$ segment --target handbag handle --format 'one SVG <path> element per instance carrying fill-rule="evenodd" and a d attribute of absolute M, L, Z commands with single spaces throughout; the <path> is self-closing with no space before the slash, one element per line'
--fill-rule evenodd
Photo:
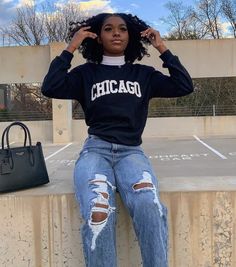
<path fill-rule="evenodd" d="M 4 138 L 6 134 L 6 138 L 7 148 L 9 152 L 11 160 L 11 168 L 13 168 L 14 164 L 11 150 L 9 142 L 9 132 L 11 127 L 16 125 L 21 127 L 24 131 L 25 134 L 24 145 L 25 148 L 27 139 L 28 136 L 29 143 L 30 161 L 31 165 L 34 165 L 35 159 L 34 161 L 34 156 L 31 146 L 32 148 L 32 144 L 30 132 L 27 126 L 21 122 L 16 121 L 16 122 L 11 123 L 4 131 L 2 138 L 2 147 L 4 150 Z"/>
<path fill-rule="evenodd" d="M 32 145 L 32 144 L 30 132 L 27 126 L 21 122 L 16 121 L 16 122 L 11 123 L 8 127 L 6 133 L 7 148 L 10 149 L 9 134 L 10 129 L 11 127 L 16 125 L 21 127 L 21 129 L 22 127 L 25 133 L 25 139 L 24 146 L 26 146 L 26 141 L 28 136 L 29 144 L 30 149 Z"/>
<path fill-rule="evenodd" d="M 6 133 L 9 127 L 13 126 L 12 124 L 11 124 L 4 129 L 4 131 L 2 135 L 2 149 L 4 149 L 4 141 Z M 27 134 L 24 123 L 21 127 L 24 131 L 24 146 L 26 146 L 27 138 Z M 18 123 L 21 123 L 19 122 L 15 122 L 14 123 L 15 126 L 15 123 L 17 123 L 17 125 L 19 125 Z"/>

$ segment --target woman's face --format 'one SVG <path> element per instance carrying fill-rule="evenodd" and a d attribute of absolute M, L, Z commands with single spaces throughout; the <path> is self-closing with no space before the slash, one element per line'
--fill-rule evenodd
<path fill-rule="evenodd" d="M 104 21 L 98 41 L 103 46 L 104 54 L 104 55 L 109 56 L 120 56 L 124 55 L 124 52 L 128 44 L 129 40 L 129 36 L 127 26 L 125 22 L 121 17 L 117 16 L 110 16 Z"/>

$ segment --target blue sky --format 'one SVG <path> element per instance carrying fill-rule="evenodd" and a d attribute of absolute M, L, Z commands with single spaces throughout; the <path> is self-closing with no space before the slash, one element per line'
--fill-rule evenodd
<path fill-rule="evenodd" d="M 139 0 L 135 1 L 125 0 L 113 0 L 115 1 L 111 1 L 111 4 L 115 6 L 120 11 L 129 12 L 138 16 L 146 22 L 160 31 L 162 35 L 163 34 L 166 33 L 167 29 L 167 25 L 164 25 L 162 21 L 161 22 L 161 18 L 167 16 L 169 11 L 165 8 L 165 4 L 169 1 L 161 0 Z M 182 2 L 186 5 L 190 4 L 194 2 L 194 0 L 186 0 Z M 177 0 L 173 0 L 171 1 L 175 1 Z"/>
<path fill-rule="evenodd" d="M 95 12 L 98 10 L 101 12 L 105 9 L 106 10 L 121 12 L 129 12 L 138 16 L 146 22 L 157 29 L 164 35 L 167 31 L 167 26 L 161 22 L 161 18 L 168 15 L 167 10 L 164 6 L 169 1 L 157 0 L 138 0 L 134 1 L 126 0 L 91 0 L 87 1 L 85 0 L 81 1 L 77 0 L 71 0 L 77 2 L 90 13 Z M 15 13 L 16 7 L 19 7 L 32 0 L 0 0 L 0 26 L 5 25 L 13 18 Z M 53 0 L 60 4 L 64 4 L 69 1 L 63 0 Z M 194 0 L 188 0 L 183 2 L 185 4 L 190 4 L 194 2 Z M 35 0 L 35 3 L 38 4 L 45 0 Z"/>

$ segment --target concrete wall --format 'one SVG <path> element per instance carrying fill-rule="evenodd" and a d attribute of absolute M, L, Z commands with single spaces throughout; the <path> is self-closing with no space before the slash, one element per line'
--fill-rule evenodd
<path fill-rule="evenodd" d="M 49 46 L 27 46 L 23 47 L 0 47 L 0 84 L 13 83 L 24 83 L 41 82 L 47 70 L 51 60 L 50 59 Z"/>
<path fill-rule="evenodd" d="M 223 116 L 209 117 L 184 117 L 156 118 L 148 118 L 146 126 L 143 134 L 143 138 L 156 137 L 167 137 L 180 138 L 189 137 L 195 135 L 200 137 L 213 136 L 235 136 L 236 132 L 236 116 Z M 30 129 L 33 141 L 52 142 L 53 140 L 53 135 L 52 131 L 53 127 L 53 121 L 27 121 L 23 123 L 25 123 Z M 72 141 L 81 143 L 87 136 L 87 127 L 84 120 L 71 120 L 72 128 Z M 11 133 L 11 141 L 19 141 L 23 140 L 23 131 L 17 127 L 13 127 Z M 10 125 L 10 122 L 1 122 L 0 127 L 0 133 L 2 133 L 6 126 Z"/>
<path fill-rule="evenodd" d="M 166 42 L 167 46 L 172 52 L 178 56 L 183 64 L 189 72 L 192 78 L 219 77 L 231 77 L 236 76 L 236 39 L 221 39 L 219 40 L 197 40 L 175 41 L 170 41 Z M 156 60 L 155 56 L 156 52 L 154 48 L 150 48 L 151 57 L 148 58 L 144 57 L 143 63 L 151 65 L 161 70 L 161 61 Z"/>
<path fill-rule="evenodd" d="M 156 137 L 168 137 L 181 138 L 196 135 L 200 137 L 213 136 L 236 136 L 236 116 L 219 116 L 211 117 L 205 116 L 207 117 L 180 117 L 158 118 L 148 118 L 143 134 L 143 138 Z M 73 120 L 73 136 L 72 140 L 74 141 L 81 142 L 87 135 L 87 126 L 83 120 Z"/>
<path fill-rule="evenodd" d="M 25 122 L 24 122 L 28 127 L 30 131 L 32 140 L 35 141 L 48 142 L 52 142 L 53 137 L 52 134 L 52 121 L 27 121 Z M 24 134 L 23 130 L 19 127 L 17 126 L 13 126 L 10 131 L 10 142 L 23 142 L 24 140 Z M 4 130 L 11 122 L 1 122 L 0 125 L 0 137 Z"/>
<path fill-rule="evenodd" d="M 210 116 L 203 117 L 186 117 L 154 118 L 148 118 L 146 126 L 143 136 L 146 137 L 183 137 L 195 135 L 200 136 L 213 136 L 228 135 L 235 136 L 236 132 L 236 116 L 218 116 L 214 117 Z"/>
<path fill-rule="evenodd" d="M 165 42 L 173 53 L 178 55 L 180 59 L 189 71 L 192 77 L 221 77 L 236 76 L 236 39 L 223 39 L 219 40 L 199 40 L 177 41 L 171 41 Z M 59 55 L 66 45 L 65 43 L 53 43 L 47 46 L 17 47 L 4 47 L 0 48 L 0 83 L 21 83 L 42 82 L 43 78 L 47 72 L 49 64 L 56 55 Z M 53 99 L 53 121 L 52 134 L 54 143 L 60 143 L 71 142 L 78 133 L 73 133 L 71 115 L 71 101 L 59 100 Z M 149 50 L 151 57 L 145 57 L 140 63 L 151 65 L 166 73 L 166 69 L 162 70 L 162 61 L 158 58 L 159 54 L 152 46 Z M 79 55 L 75 53 L 72 63 L 72 67 L 84 62 L 84 59 Z"/>
<path fill-rule="evenodd" d="M 70 180 L 66 179 L 63 188 L 60 184 L 61 192 L 53 193 L 46 188 L 37 189 L 0 196 L 0 223 L 1 227 L 0 236 L 0 259 L 0 266 L 5 267 L 84 267 L 80 229 L 82 221 L 73 193 L 66 194 L 61 191 L 68 187 Z M 207 191 L 206 185 L 203 191 L 186 192 L 182 190 L 175 192 L 169 192 L 161 190 L 161 199 L 168 209 L 169 213 L 168 219 L 169 227 L 169 267 L 236 267 L 236 226 L 235 222 L 236 212 L 236 190 L 235 185 L 231 187 L 231 191 Z M 142 267 L 140 252 L 134 233 L 131 220 L 117 193 L 117 211 L 118 215 L 117 226 L 118 267 Z M 58 187 L 54 182 L 50 188 Z M 173 185 L 168 188 L 173 190 Z"/>
<path fill-rule="evenodd" d="M 176 41 L 166 41 L 167 47 L 175 54 L 177 54 L 190 73 L 193 78 L 212 77 L 225 77 L 236 76 L 236 39 L 221 39 L 219 40 L 198 40 Z M 50 45 L 43 46 L 9 47 L 0 47 L 0 83 L 18 83 L 41 82 L 47 71 L 50 61 L 65 48 L 66 44 L 64 43 L 53 43 Z M 152 57 L 146 57 L 140 62 L 146 64 L 151 65 L 161 70 L 162 61 L 158 59 L 159 53 L 153 48 L 151 46 L 149 50 Z M 71 65 L 74 66 L 84 62 L 84 59 L 80 56 L 76 55 Z"/>
<path fill-rule="evenodd" d="M 0 265 L 4 267 L 39 267 L 80 267 L 84 266 L 80 233 L 80 226 L 82 222 L 74 196 L 72 185 L 72 180 L 66 177 L 63 181 L 55 180 L 46 186 L 25 191 L 8 194 L 1 194 L 0 199 L 0 260 Z M 190 177 L 181 177 L 174 182 L 165 180 L 160 186 L 161 198 L 169 211 L 168 217 L 170 246 L 169 255 L 170 267 L 236 267 L 236 226 L 235 222 L 236 212 L 236 192 L 235 177 L 218 177 L 220 181 L 225 181 L 217 185 L 213 179 L 204 179 L 199 182 L 199 177 L 193 179 L 188 183 Z M 168 47 L 178 55 L 193 77 L 219 77 L 236 76 L 236 39 L 225 40 L 177 41 L 167 42 Z M 0 48 L 0 83 L 16 83 L 41 82 L 53 57 L 63 49 L 65 45 L 61 43 L 38 47 L 9 47 Z M 179 137 L 195 135 L 201 136 L 216 135 L 235 135 L 236 129 L 236 116 L 226 116 L 228 117 L 164 118 L 148 119 L 143 137 Z M 71 139 L 79 142 L 86 137 L 86 127 L 83 120 L 75 121 L 71 119 L 71 102 L 57 100 L 53 102 L 54 114 L 54 121 L 26 122 L 30 129 L 34 140 L 67 142 Z M 118 262 L 120 267 L 141 267 L 140 253 L 130 219 L 118 196 L 118 215 L 117 232 Z M 145 58 L 142 62 L 160 68 L 162 62 L 156 57 Z M 13 130 L 11 138 L 17 141 L 22 140 L 22 131 L 17 128 Z M 78 56 L 73 59 L 73 66 L 84 61 Z M 0 123 L 1 132 L 9 123 Z M 62 115 L 58 116 L 59 108 Z M 157 52 L 149 50 L 152 54 Z"/>

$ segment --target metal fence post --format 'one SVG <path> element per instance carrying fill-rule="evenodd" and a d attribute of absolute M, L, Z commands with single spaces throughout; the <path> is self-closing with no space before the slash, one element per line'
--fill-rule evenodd
<path fill-rule="evenodd" d="M 216 109 L 215 111 L 215 105 L 213 103 L 213 116 L 216 116 L 216 111 L 215 113 Z"/>

